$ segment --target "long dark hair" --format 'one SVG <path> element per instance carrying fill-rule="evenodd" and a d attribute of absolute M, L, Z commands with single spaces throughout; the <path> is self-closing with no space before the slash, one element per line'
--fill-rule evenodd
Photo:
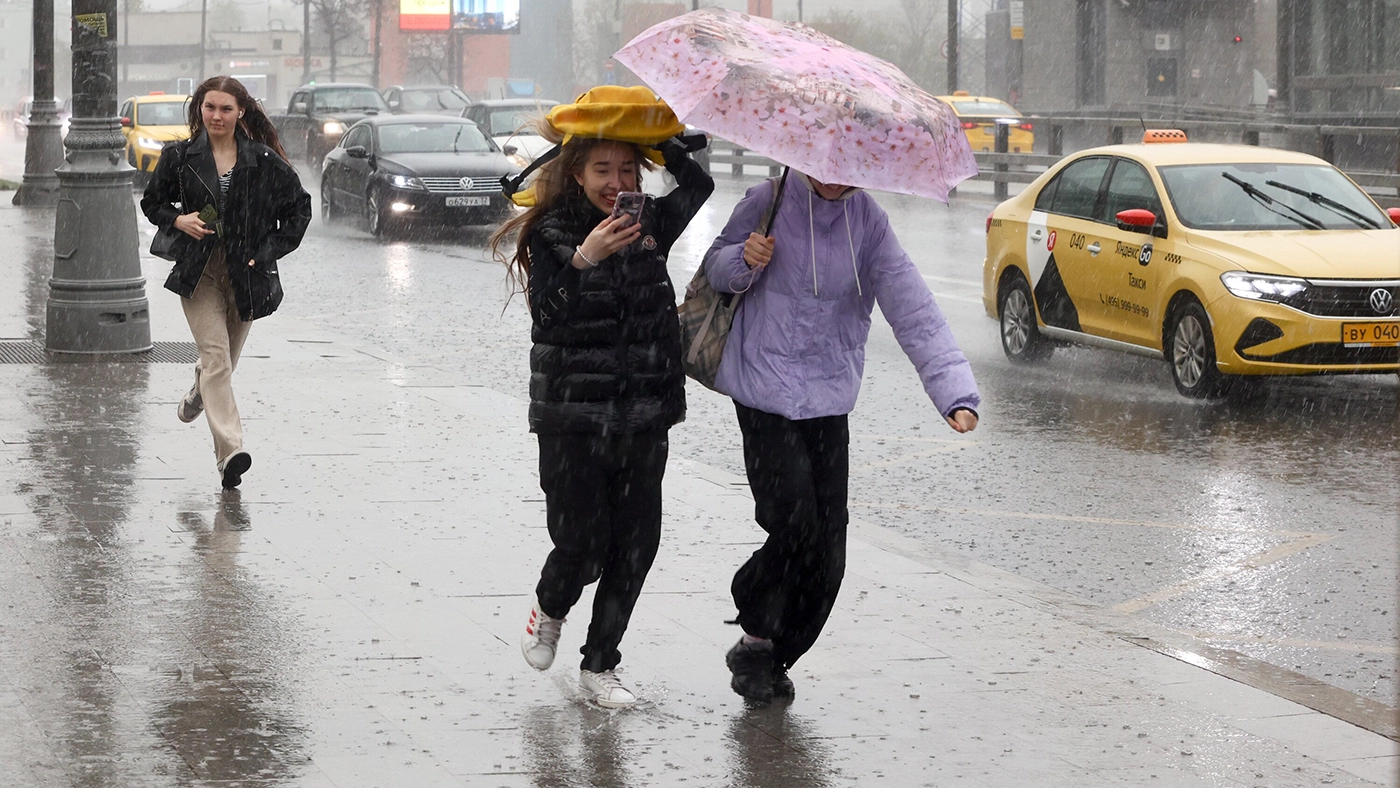
<path fill-rule="evenodd" d="M 282 147 L 274 126 L 258 102 L 253 99 L 241 82 L 231 76 L 215 76 L 206 80 L 198 86 L 191 99 L 188 112 L 188 122 L 192 140 L 204 130 L 201 107 L 206 94 L 211 91 L 223 92 L 234 97 L 243 115 L 238 119 L 237 128 L 250 139 L 267 146 L 279 154 L 285 160 L 289 159 Z"/>
<path fill-rule="evenodd" d="M 642 173 L 654 167 L 638 145 L 608 139 L 575 137 L 565 144 L 557 158 L 541 166 L 531 181 L 536 203 L 525 212 L 506 221 L 490 237 L 489 244 L 494 258 L 506 266 L 509 278 L 517 290 L 525 294 L 528 304 L 530 296 L 528 286 L 531 263 L 529 249 L 529 233 L 541 216 L 558 207 L 569 197 L 582 197 L 585 192 L 573 176 L 583 170 L 593 149 L 602 144 L 618 144 L 629 148 L 633 151 L 637 165 L 637 189 L 641 189 Z M 563 136 L 542 120 L 535 125 L 541 136 L 557 143 Z M 508 255 L 503 248 L 512 237 L 515 241 L 513 254 Z"/>

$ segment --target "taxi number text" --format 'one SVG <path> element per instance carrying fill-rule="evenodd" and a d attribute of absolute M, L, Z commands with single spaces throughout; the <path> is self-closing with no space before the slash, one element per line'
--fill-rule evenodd
<path fill-rule="evenodd" d="M 1400 345 L 1400 322 L 1389 321 L 1385 322 L 1343 323 L 1341 329 L 1341 340 L 1344 345 L 1350 347 L 1362 347 L 1395 346 Z"/>
<path fill-rule="evenodd" d="M 449 197 L 445 198 L 447 207 L 471 207 L 486 206 L 490 204 L 490 198 L 485 196 L 464 196 L 462 197 Z"/>

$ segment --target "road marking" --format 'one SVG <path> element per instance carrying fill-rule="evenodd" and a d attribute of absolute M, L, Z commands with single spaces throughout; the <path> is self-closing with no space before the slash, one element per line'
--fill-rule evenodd
<path fill-rule="evenodd" d="M 959 452 L 971 444 L 965 445 L 954 445 L 906 456 L 868 463 L 850 470 L 855 471 L 862 471 L 892 467 L 920 460 L 932 458 L 939 455 Z"/>
<path fill-rule="evenodd" d="M 1400 646 L 1369 641 L 1359 640 L 1355 642 L 1339 641 L 1324 641 L 1288 638 L 1276 639 L 1260 636 L 1243 636 L 1227 633 L 1186 630 L 1185 633 L 1201 640 L 1232 644 L 1246 643 L 1296 648 L 1396 655 L 1400 655 Z"/>
<path fill-rule="evenodd" d="M 923 277 L 926 281 L 956 284 L 979 289 L 982 287 L 982 282 L 978 281 L 929 275 L 925 274 Z"/>
<path fill-rule="evenodd" d="M 1336 535 L 1318 534 L 1308 534 L 1296 538 L 1291 541 L 1236 562 L 1209 570 L 1182 582 L 1167 586 L 1155 592 L 1112 606 L 1112 610 L 1123 613 L 1135 613 L 1160 603 L 1186 594 L 1234 575 L 1263 567 L 1283 559 L 1291 557 L 1333 539 Z"/>
<path fill-rule="evenodd" d="M 1290 541 L 1232 563 L 1211 569 L 1186 580 L 1167 586 L 1156 591 L 1112 606 L 1113 612 L 1136 613 L 1160 603 L 1189 593 L 1234 575 L 1261 568 L 1300 553 L 1334 539 L 1337 535 L 1289 531 L 1256 531 L 1249 534 L 1283 537 Z M 1042 513 L 948 507 L 932 505 L 867 503 L 855 501 L 849 505 L 871 508 L 902 509 L 1005 518 L 1162 528 L 1176 530 L 1215 531 L 1239 534 L 1239 529 L 1220 526 L 1198 525 Z"/>
<path fill-rule="evenodd" d="M 1033 520 L 1046 520 L 1095 524 L 1136 526 L 1182 530 L 1217 531 L 1232 533 L 1241 533 L 1240 529 L 1232 527 L 1174 523 L 1072 515 L 1063 515 L 1033 512 L 1022 512 L 1007 510 L 981 509 L 914 504 L 893 504 L 852 502 L 851 506 L 862 506 L 874 508 L 910 509 L 924 511 L 939 511 L 945 513 Z M 1257 531 L 1250 533 L 1292 538 L 1312 537 L 1318 534 L 1290 531 Z"/>

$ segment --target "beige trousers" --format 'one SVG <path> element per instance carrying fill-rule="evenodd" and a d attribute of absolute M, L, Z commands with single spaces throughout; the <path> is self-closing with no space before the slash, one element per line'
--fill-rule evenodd
<path fill-rule="evenodd" d="M 251 324 L 240 319 L 237 309 L 222 246 L 218 246 L 210 256 L 192 297 L 181 302 L 200 357 L 196 370 L 196 386 L 203 401 L 205 415 L 213 436 L 216 459 L 220 462 L 242 448 L 242 425 L 231 384 L 231 377 L 239 358 Z"/>

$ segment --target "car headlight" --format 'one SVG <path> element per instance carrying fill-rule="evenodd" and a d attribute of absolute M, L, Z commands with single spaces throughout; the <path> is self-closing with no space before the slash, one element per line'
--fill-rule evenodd
<path fill-rule="evenodd" d="M 528 167 L 530 163 L 530 160 L 520 153 L 515 153 L 507 156 L 507 159 L 515 166 L 522 170 Z"/>
<path fill-rule="evenodd" d="M 342 122 L 334 120 L 330 120 L 323 123 L 323 133 L 327 135 L 339 135 L 344 133 L 346 127 Z"/>
<path fill-rule="evenodd" d="M 425 187 L 421 180 L 415 176 L 396 175 L 392 175 L 389 180 L 394 187 L 402 189 L 424 189 Z"/>
<path fill-rule="evenodd" d="M 1283 303 L 1305 291 L 1308 287 L 1308 282 L 1300 278 L 1260 275 L 1237 271 L 1221 274 L 1221 281 L 1231 293 L 1238 297 L 1253 300 L 1259 300 Z"/>
<path fill-rule="evenodd" d="M 136 142 L 139 147 L 149 150 L 161 150 L 163 147 L 163 143 L 159 141 L 143 136 L 138 135 Z"/>

